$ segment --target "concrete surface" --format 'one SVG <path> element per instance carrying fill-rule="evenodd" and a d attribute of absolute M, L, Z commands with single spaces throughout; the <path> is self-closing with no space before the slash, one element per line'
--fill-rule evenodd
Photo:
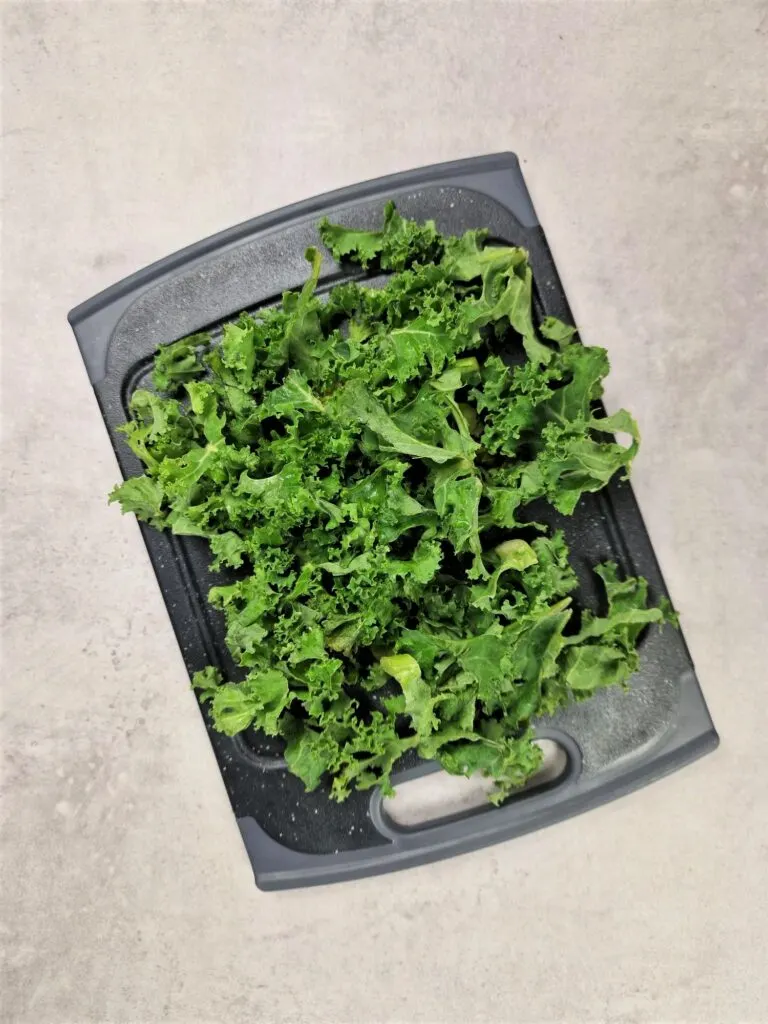
<path fill-rule="evenodd" d="M 764 2 L 490 2 L 98 3 L 3 3 L 3 480 L 4 498 L 2 903 L 5 958 L 0 1000 L 4 1022 L 301 1022 L 768 1021 L 768 790 L 765 767 L 767 562 L 765 441 L 768 429 L 765 264 L 768 239 L 768 7 Z M 629 798 L 552 829 L 478 854 L 392 876 L 326 889 L 267 896 L 257 892 L 135 523 L 104 503 L 118 471 L 64 315 L 73 304 L 148 262 L 217 229 L 302 197 L 388 171 L 507 147 L 519 152 L 585 338 L 608 346 L 613 363 L 608 405 L 629 404 L 645 429 L 635 485 L 723 741 L 717 754 Z"/>

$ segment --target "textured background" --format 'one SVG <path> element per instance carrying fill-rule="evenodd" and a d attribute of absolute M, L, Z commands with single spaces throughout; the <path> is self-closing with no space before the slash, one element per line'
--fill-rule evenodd
<path fill-rule="evenodd" d="M 766 527 L 768 148 L 768 5 L 743 2 L 481 2 L 73 2 L 3 3 L 3 641 L 2 1021 L 40 1024 L 249 1022 L 766 1021 L 768 1017 L 768 788 L 765 777 L 768 538 Z M 222 227 L 317 192 L 410 166 L 501 149 L 517 150 L 586 342 L 606 344 L 613 362 L 607 405 L 632 407 L 645 431 L 634 483 L 723 741 L 717 754 L 625 800 L 546 831 L 480 853 L 392 876 L 326 889 L 265 896 L 256 889 L 137 527 L 103 501 L 118 472 L 64 314 L 72 305 L 148 262 Z"/>

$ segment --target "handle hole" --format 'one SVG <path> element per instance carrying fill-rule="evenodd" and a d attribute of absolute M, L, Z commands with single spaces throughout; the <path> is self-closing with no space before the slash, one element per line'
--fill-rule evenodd
<path fill-rule="evenodd" d="M 404 829 L 414 828 L 437 821 L 464 816 L 491 807 L 488 798 L 494 786 L 493 780 L 479 775 L 468 777 L 450 775 L 442 769 L 417 778 L 408 780 L 396 785 L 394 796 L 383 798 L 383 812 L 394 825 Z M 543 764 L 529 782 L 510 798 L 507 804 L 541 788 L 552 785 L 564 774 L 568 765 L 568 756 L 564 748 L 556 741 L 544 738 L 536 741 L 543 753 Z"/>

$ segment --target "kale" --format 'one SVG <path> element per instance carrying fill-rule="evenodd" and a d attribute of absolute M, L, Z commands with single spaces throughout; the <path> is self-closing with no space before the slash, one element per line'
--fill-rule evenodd
<path fill-rule="evenodd" d="M 359 231 L 322 221 L 319 236 L 335 258 L 389 273 L 383 288 L 345 282 L 322 298 L 317 292 L 322 256 L 308 249 L 309 277 L 300 292 L 286 292 L 280 305 L 226 324 L 219 341 L 201 333 L 161 346 L 154 359 L 153 390 L 135 391 L 123 435 L 146 469 L 113 490 L 110 498 L 155 528 L 207 539 L 214 569 L 235 569 L 232 581 L 213 588 L 208 599 L 225 617 L 227 646 L 245 678 L 231 683 L 210 667 L 192 680 L 217 729 L 231 736 L 251 726 L 284 740 L 288 767 L 311 789 L 327 778 L 335 799 L 375 785 L 390 793 L 392 766 L 410 749 L 458 774 L 482 773 L 496 780 L 493 800 L 502 800 L 537 771 L 541 758 L 533 722 L 608 685 L 625 685 L 638 666 L 637 639 L 646 625 L 675 620 L 669 605 L 650 606 L 644 579 L 620 579 L 613 563 L 596 567 L 606 595 L 603 615 L 574 607 L 575 578 L 562 532 L 527 523 L 522 511 L 536 499 L 570 515 L 582 494 L 603 488 L 617 471 L 627 472 L 640 441 L 637 426 L 625 410 L 606 418 L 595 410 L 609 366 L 605 350 L 578 343 L 574 328 L 551 317 L 535 324 L 531 268 L 523 248 L 486 245 L 483 231 L 443 238 L 432 223 L 409 222 L 389 202 L 381 231 Z M 614 441 L 616 431 L 630 435 L 628 447 Z M 520 354 L 509 364 L 499 352 Z"/>

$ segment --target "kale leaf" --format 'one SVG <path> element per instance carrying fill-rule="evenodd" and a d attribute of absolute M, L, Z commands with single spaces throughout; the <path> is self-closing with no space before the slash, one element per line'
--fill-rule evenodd
<path fill-rule="evenodd" d="M 639 444 L 637 425 L 624 409 L 606 418 L 597 404 L 609 366 L 606 351 L 578 343 L 574 328 L 550 316 L 535 322 L 532 271 L 523 248 L 487 244 L 485 231 L 444 238 L 433 224 L 407 220 L 388 202 L 380 231 L 359 230 L 323 221 L 318 233 L 333 257 L 389 273 L 381 288 L 350 281 L 319 297 L 321 254 L 308 248 L 309 276 L 301 291 L 285 293 L 279 305 L 225 324 L 219 338 L 200 333 L 160 347 L 155 357 L 151 389 L 136 390 L 123 433 L 145 472 L 115 488 L 110 498 L 155 528 L 207 539 L 214 570 L 232 574 L 208 594 L 225 619 L 227 647 L 243 675 L 231 682 L 210 666 L 192 679 L 215 727 L 230 736 L 250 727 L 284 740 L 287 765 L 311 789 L 327 780 L 334 799 L 376 785 L 391 793 L 391 771 L 406 751 L 438 760 L 449 773 L 483 773 L 495 780 L 494 801 L 502 800 L 532 777 L 542 760 L 535 738 L 535 721 L 608 685 L 625 685 L 639 664 L 637 644 L 646 627 L 676 620 L 668 604 L 651 605 L 645 580 L 621 577 L 613 563 L 595 567 L 606 595 L 602 613 L 577 606 L 577 584 L 563 533 L 525 522 L 525 506 L 542 501 L 568 516 L 585 492 L 597 491 L 630 466 Z M 629 436 L 629 445 L 616 443 L 615 432 Z"/>

